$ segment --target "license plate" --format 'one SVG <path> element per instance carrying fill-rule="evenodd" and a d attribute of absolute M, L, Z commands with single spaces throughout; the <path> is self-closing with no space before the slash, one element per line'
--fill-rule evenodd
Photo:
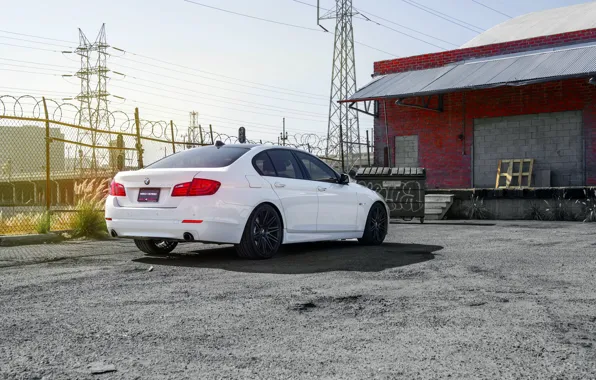
<path fill-rule="evenodd" d="M 158 202 L 159 199 L 160 189 L 140 189 L 138 196 L 138 202 Z"/>

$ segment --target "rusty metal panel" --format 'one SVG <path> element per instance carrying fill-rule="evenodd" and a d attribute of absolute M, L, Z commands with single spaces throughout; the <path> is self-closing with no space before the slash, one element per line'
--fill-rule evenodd
<path fill-rule="evenodd" d="M 374 98 L 392 97 L 396 98 L 429 95 L 467 89 L 478 89 L 506 85 L 522 84 L 526 82 L 548 82 L 573 77 L 586 77 L 596 74 L 596 47 L 594 43 L 571 46 L 566 46 L 553 49 L 546 49 L 459 62 L 442 67 L 387 75 L 376 79 L 348 99 L 353 101 Z"/>

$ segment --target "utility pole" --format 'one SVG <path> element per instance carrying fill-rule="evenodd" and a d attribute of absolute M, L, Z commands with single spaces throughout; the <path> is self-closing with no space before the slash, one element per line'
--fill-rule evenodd
<path fill-rule="evenodd" d="M 280 137 L 278 140 L 278 146 L 279 144 L 279 140 L 281 140 L 283 146 L 285 146 L 285 142 L 288 138 L 288 135 L 286 131 L 285 122 L 285 118 L 283 118 L 283 120 L 282 133 L 280 133 Z"/>
<path fill-rule="evenodd" d="M 336 7 L 321 16 L 320 12 L 319 1 L 317 1 L 317 24 L 326 31 L 324 27 L 319 24 L 321 20 L 335 19 L 334 48 L 329 105 L 328 136 L 326 152 L 326 157 L 334 157 L 344 156 L 343 163 L 341 169 L 345 172 L 349 171 L 355 164 L 360 155 L 361 148 L 358 113 L 349 107 L 348 103 L 338 103 L 338 101 L 346 99 L 356 92 L 355 58 L 352 19 L 358 12 L 353 9 L 352 0 L 336 0 Z"/>

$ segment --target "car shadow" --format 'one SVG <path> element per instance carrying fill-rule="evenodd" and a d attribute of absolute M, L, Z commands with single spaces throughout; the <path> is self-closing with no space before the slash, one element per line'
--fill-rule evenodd
<path fill-rule="evenodd" d="M 285 246 L 276 256 L 268 260 L 249 260 L 238 258 L 233 247 L 205 249 L 183 254 L 171 254 L 166 257 L 154 257 L 146 256 L 132 261 L 153 265 L 159 265 L 204 268 L 216 268 L 230 271 L 254 273 L 291 274 L 303 274 L 339 271 L 377 272 L 382 270 L 410 265 L 434 259 L 434 252 L 441 250 L 442 246 L 412 244 L 386 243 L 379 246 L 364 246 L 352 241 L 297 244 Z"/>

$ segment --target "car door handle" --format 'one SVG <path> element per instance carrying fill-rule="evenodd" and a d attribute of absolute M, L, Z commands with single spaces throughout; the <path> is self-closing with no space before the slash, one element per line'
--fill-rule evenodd
<path fill-rule="evenodd" d="M 286 186 L 285 184 L 277 182 L 276 183 L 275 181 L 274 186 L 278 188 L 282 188 Z"/>
<path fill-rule="evenodd" d="M 317 189 L 317 190 L 322 192 L 326 191 L 327 188 L 319 186 Z"/>

